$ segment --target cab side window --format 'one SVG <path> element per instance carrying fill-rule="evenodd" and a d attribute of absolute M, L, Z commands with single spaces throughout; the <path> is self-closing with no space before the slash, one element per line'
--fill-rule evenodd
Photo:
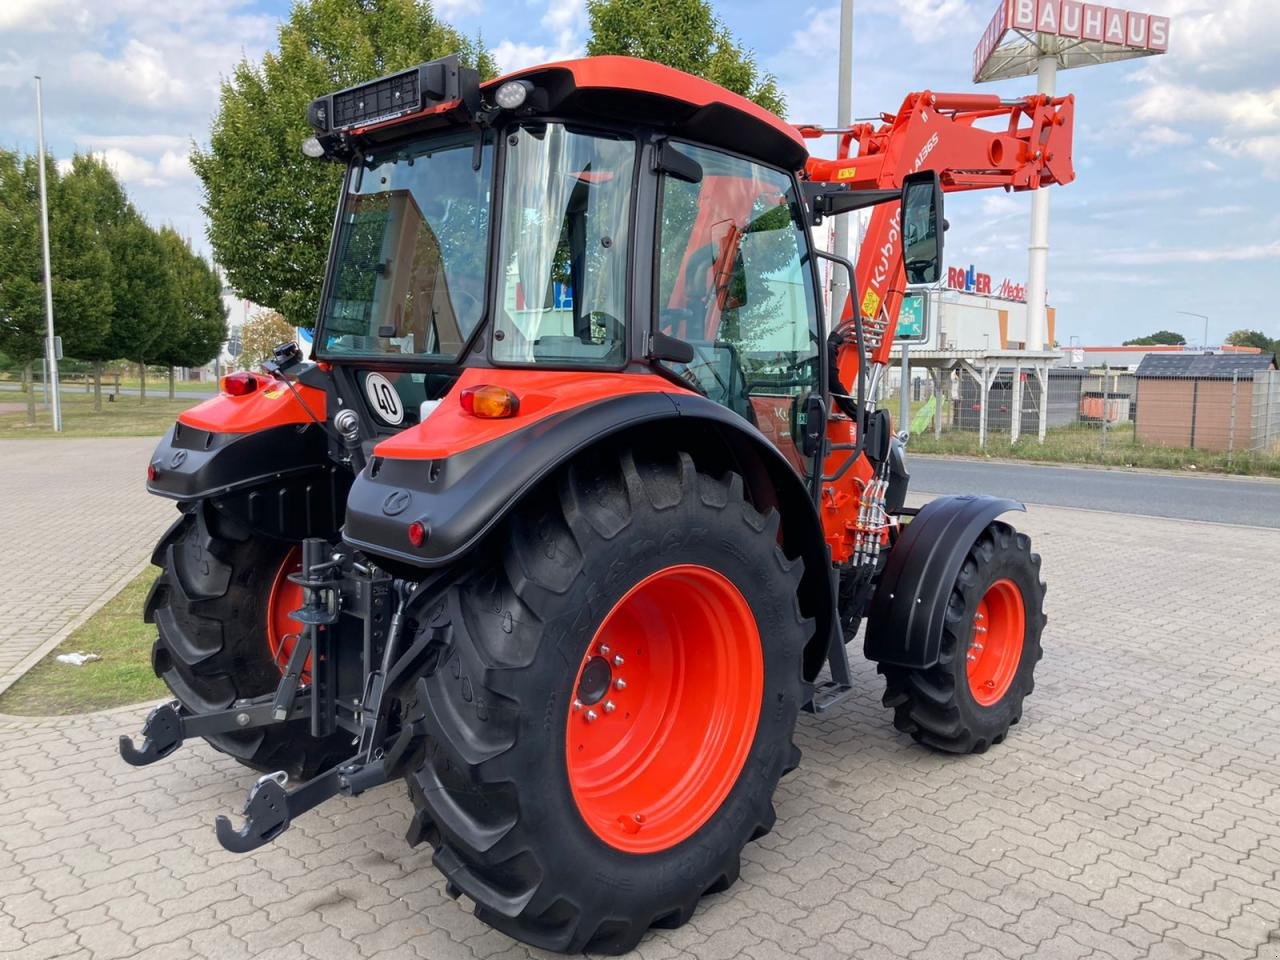
<path fill-rule="evenodd" d="M 800 207 L 792 179 L 777 170 L 702 147 L 680 144 L 678 151 L 698 163 L 703 174 L 697 184 L 665 175 L 661 190 L 656 330 L 690 343 L 696 355 L 691 363 L 670 365 L 691 386 L 757 425 L 802 472 L 805 468 L 792 437 L 798 398 L 819 388 L 819 351 L 816 299 Z"/>

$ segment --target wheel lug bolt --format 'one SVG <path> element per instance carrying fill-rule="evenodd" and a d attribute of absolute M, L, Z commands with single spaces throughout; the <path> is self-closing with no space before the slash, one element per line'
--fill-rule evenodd
<path fill-rule="evenodd" d="M 601 645 L 599 651 L 602 656 L 607 656 L 610 652 L 610 647 L 607 645 Z"/>
<path fill-rule="evenodd" d="M 581 710 L 583 706 L 582 702 L 576 698 L 573 702 L 572 706 L 575 711 Z"/>
<path fill-rule="evenodd" d="M 615 704 L 611 701 L 605 701 L 603 708 L 606 713 L 612 713 L 616 708 Z"/>
<path fill-rule="evenodd" d="M 626 689 L 627 685 L 626 680 L 620 677 L 615 680 L 614 685 L 616 689 L 620 691 Z"/>
<path fill-rule="evenodd" d="M 624 663 L 624 658 L 620 655 L 615 655 L 613 658 L 613 665 L 621 667 Z"/>
<path fill-rule="evenodd" d="M 586 712 L 585 717 L 588 722 L 592 722 L 598 718 L 598 714 L 592 709 L 590 709 Z"/>

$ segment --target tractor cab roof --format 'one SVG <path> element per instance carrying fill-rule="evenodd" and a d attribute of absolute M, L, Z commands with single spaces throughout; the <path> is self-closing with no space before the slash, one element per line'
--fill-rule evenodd
<path fill-rule="evenodd" d="M 706 80 L 648 60 L 621 56 L 590 57 L 530 67 L 477 85 L 475 74 L 451 56 L 317 99 L 310 107 L 309 118 L 322 140 L 369 146 L 431 128 L 471 122 L 504 84 L 517 79 L 529 87 L 528 99 L 513 116 L 532 114 L 562 119 L 654 127 L 673 135 L 724 148 L 789 170 L 802 170 L 808 155 L 804 139 L 796 128 L 750 100 Z M 340 156 L 347 151 L 331 150 L 326 146 L 327 155 Z"/>
<path fill-rule="evenodd" d="M 795 127 L 753 102 L 714 83 L 655 62 L 624 56 L 599 56 L 553 63 L 530 68 L 501 77 L 482 85 L 486 93 L 515 78 L 546 88 L 548 112 L 567 117 L 629 122 L 661 128 L 675 135 L 718 146 L 789 169 L 801 169 L 808 155 L 804 139 Z"/>

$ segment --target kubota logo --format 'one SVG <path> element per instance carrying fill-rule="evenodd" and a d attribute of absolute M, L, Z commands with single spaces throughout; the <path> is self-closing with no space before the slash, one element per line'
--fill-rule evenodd
<path fill-rule="evenodd" d="M 402 490 L 395 490 L 386 495 L 381 508 L 383 513 L 388 516 L 395 516 L 404 512 L 410 504 L 412 497 L 408 491 Z"/>

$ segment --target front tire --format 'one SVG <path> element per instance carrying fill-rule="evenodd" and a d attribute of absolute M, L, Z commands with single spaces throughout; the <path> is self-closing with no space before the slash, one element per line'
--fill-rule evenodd
<path fill-rule="evenodd" d="M 293 544 L 237 533 L 204 502 L 184 506 L 184 514 L 163 537 L 153 553 L 152 563 L 162 568 L 146 600 L 144 619 L 158 628 L 152 655 L 153 669 L 188 712 L 201 713 L 226 709 L 235 701 L 274 692 L 282 676 L 276 657 L 286 655 L 293 643 L 279 635 L 282 629 L 301 629 L 284 611 L 298 607 L 282 594 L 283 574 L 297 552 Z M 204 738 L 214 747 L 254 769 L 269 772 L 284 770 L 292 777 L 306 779 L 352 754 L 351 735 L 340 733 L 320 740 L 311 736 L 306 718 L 239 733 L 216 734 Z"/>
<path fill-rule="evenodd" d="M 523 505 L 490 556 L 448 594 L 426 628 L 440 644 L 438 666 L 402 697 L 406 722 L 421 724 L 426 747 L 406 777 L 416 812 L 409 840 L 430 842 L 452 893 L 468 895 L 479 918 L 518 940 L 549 950 L 619 953 L 633 948 L 650 926 L 675 927 L 690 919 L 702 894 L 725 889 L 738 878 L 741 848 L 772 828 L 776 782 L 799 758 L 791 739 L 802 696 L 802 651 L 813 624 L 801 615 L 797 594 L 803 564 L 786 557 L 778 545 L 778 514 L 759 512 L 744 499 L 742 477 L 715 478 L 698 470 L 687 453 L 669 462 L 637 462 L 628 453 L 615 460 L 571 467 L 559 485 Z"/>
<path fill-rule="evenodd" d="M 886 682 L 883 704 L 894 710 L 894 726 L 922 743 L 949 753 L 980 753 L 1004 740 L 1011 726 L 1021 720 L 1024 699 L 1034 690 L 1034 669 L 1042 655 L 1041 634 L 1047 619 L 1042 611 L 1046 585 L 1040 580 L 1040 556 L 1031 551 L 1030 538 L 997 520 L 987 526 L 972 545 L 953 584 L 945 616 L 938 663 L 922 670 L 886 665 L 878 667 Z"/>

